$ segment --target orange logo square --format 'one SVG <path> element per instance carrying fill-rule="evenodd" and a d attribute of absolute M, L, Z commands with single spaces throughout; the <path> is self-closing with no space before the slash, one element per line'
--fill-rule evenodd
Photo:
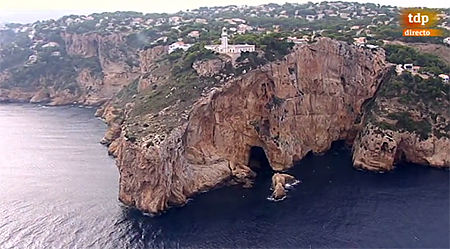
<path fill-rule="evenodd" d="M 432 27 L 436 25 L 438 21 L 438 13 L 435 11 L 424 9 L 403 9 L 401 12 L 401 17 L 400 21 L 401 25 L 405 28 L 410 28 L 414 29 L 421 28 L 428 28 Z"/>
<path fill-rule="evenodd" d="M 441 36 L 441 31 L 437 29 L 428 29 L 437 25 L 439 19 L 438 16 L 438 12 L 427 9 L 409 8 L 401 10 L 400 21 L 400 25 L 404 28 L 403 32 L 403 36 Z"/>

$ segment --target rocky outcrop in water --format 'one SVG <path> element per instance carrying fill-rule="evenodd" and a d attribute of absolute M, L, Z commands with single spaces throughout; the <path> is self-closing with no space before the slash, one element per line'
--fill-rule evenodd
<path fill-rule="evenodd" d="M 294 184 L 296 180 L 293 176 L 286 174 L 275 173 L 272 177 L 272 191 L 273 189 L 272 198 L 275 200 L 279 200 L 283 199 L 286 195 L 286 188 L 290 185 Z"/>
<path fill-rule="evenodd" d="M 353 160 L 355 166 L 370 170 L 385 171 L 394 169 L 395 165 L 400 162 L 409 162 L 441 168 L 450 168 L 450 101 L 447 96 L 450 91 L 450 85 L 439 82 L 416 82 L 412 84 L 404 79 L 408 75 L 400 75 L 382 85 L 376 99 L 370 105 L 365 116 L 365 123 L 364 127 L 353 144 Z M 443 88 L 436 91 L 426 91 L 439 86 Z M 392 86 L 402 90 L 397 93 Z"/>
<path fill-rule="evenodd" d="M 381 129 L 373 125 L 369 125 L 364 128 L 360 137 L 355 141 L 354 146 L 353 158 L 355 166 L 370 170 L 383 171 L 393 170 L 395 163 L 405 161 L 424 165 L 428 165 L 436 167 L 450 167 L 450 139 L 433 137 L 423 140 L 417 134 L 409 132 L 401 132 Z"/>

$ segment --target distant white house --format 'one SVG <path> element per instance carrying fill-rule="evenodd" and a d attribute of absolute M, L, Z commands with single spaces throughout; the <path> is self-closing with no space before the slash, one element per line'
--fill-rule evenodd
<path fill-rule="evenodd" d="M 191 47 L 193 45 L 191 44 L 186 44 L 182 42 L 176 42 L 174 43 L 170 45 L 169 44 L 169 48 L 168 52 L 169 54 L 173 52 L 178 49 L 183 49 L 185 51 Z"/>
<path fill-rule="evenodd" d="M 307 42 L 307 40 L 303 38 L 292 37 L 288 37 L 285 39 L 289 42 L 291 42 L 295 44 L 303 44 Z"/>
<path fill-rule="evenodd" d="M 197 30 L 193 30 L 195 31 L 191 31 L 188 35 L 189 37 L 193 37 L 198 38 L 200 36 L 200 32 Z"/>
<path fill-rule="evenodd" d="M 32 64 L 36 62 L 38 58 L 36 55 L 30 55 L 27 62 L 28 64 Z"/>
<path fill-rule="evenodd" d="M 366 44 L 367 42 L 367 41 L 366 37 L 358 37 L 354 38 L 354 43 L 357 45 L 361 45 L 361 46 Z"/>
<path fill-rule="evenodd" d="M 315 17 L 314 15 L 307 15 L 306 18 L 306 20 L 310 21 L 314 21 Z"/>
<path fill-rule="evenodd" d="M 450 45 L 450 37 L 448 37 L 444 39 L 443 42 L 446 44 Z"/>
<path fill-rule="evenodd" d="M 233 18 L 232 21 L 237 22 L 246 23 L 246 21 L 242 19 L 238 18 Z"/>
<path fill-rule="evenodd" d="M 418 73 L 421 67 L 419 66 L 415 66 L 412 64 L 404 64 L 403 66 L 404 70 L 409 71 L 413 73 Z"/>
<path fill-rule="evenodd" d="M 206 45 L 205 48 L 220 53 L 235 53 L 250 52 L 254 52 L 255 50 L 255 45 L 244 44 L 230 45 L 228 43 L 228 35 L 225 26 L 222 30 L 221 40 L 221 44 L 219 45 Z"/>
<path fill-rule="evenodd" d="M 153 42 L 154 43 L 162 42 L 166 42 L 168 38 L 169 37 L 164 36 L 163 37 L 159 37 L 158 39 Z"/>
<path fill-rule="evenodd" d="M 59 44 L 55 42 L 50 42 L 46 44 L 45 43 L 42 47 L 44 48 L 49 47 L 59 47 Z"/>
<path fill-rule="evenodd" d="M 370 49 L 376 49 L 380 46 L 370 44 L 366 44 L 365 46 Z"/>
<path fill-rule="evenodd" d="M 448 75 L 444 74 L 441 74 L 437 76 L 440 77 L 443 81 L 444 83 L 448 83 L 450 79 L 450 77 Z"/>
<path fill-rule="evenodd" d="M 198 18 L 194 20 L 196 21 L 194 22 L 204 24 L 208 24 L 207 20 L 205 19 Z"/>

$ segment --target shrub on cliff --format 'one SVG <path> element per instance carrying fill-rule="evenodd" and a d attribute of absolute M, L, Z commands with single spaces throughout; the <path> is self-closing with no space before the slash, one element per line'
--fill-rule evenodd
<path fill-rule="evenodd" d="M 388 114 L 388 118 L 389 118 L 396 121 L 395 127 L 400 130 L 405 130 L 410 132 L 414 132 L 419 135 L 422 139 L 427 139 L 432 131 L 432 127 L 429 121 L 425 119 L 418 121 L 413 120 L 408 112 L 400 112 L 398 113 L 392 113 Z"/>
<path fill-rule="evenodd" d="M 255 34 L 250 34 L 238 35 L 232 38 L 230 41 L 231 44 L 243 44 L 245 43 L 255 45 L 257 49 L 261 49 L 264 53 L 265 59 L 268 61 L 274 61 L 282 58 L 289 53 L 292 48 L 293 48 L 294 44 L 286 41 L 285 38 L 291 34 L 285 33 L 272 33 L 268 34 L 261 35 Z"/>
<path fill-rule="evenodd" d="M 191 47 L 185 52 L 181 50 L 176 51 L 168 55 L 168 59 L 172 62 L 173 66 L 173 70 L 172 71 L 173 75 L 177 76 L 181 76 L 184 74 L 188 74 L 193 71 L 192 65 L 195 61 L 199 61 L 203 60 L 208 59 L 218 58 L 218 54 L 210 50 L 204 49 L 204 43 L 197 43 Z"/>
<path fill-rule="evenodd" d="M 33 53 L 30 49 L 26 48 L 13 47 L 11 48 L 0 49 L 0 71 L 9 68 L 25 63 L 28 59 Z"/>
<path fill-rule="evenodd" d="M 240 58 L 239 56 L 236 60 L 237 65 L 235 70 L 237 75 L 241 74 L 244 70 L 247 71 L 254 69 L 255 69 L 259 66 L 264 64 L 267 63 L 267 60 L 259 55 L 257 52 L 242 52 Z"/>
<path fill-rule="evenodd" d="M 145 30 L 140 32 L 131 34 L 126 37 L 126 44 L 131 47 L 137 49 L 142 49 L 144 46 L 149 45 L 149 41 L 156 39 L 158 36 L 157 32 L 154 30 Z"/>
<path fill-rule="evenodd" d="M 381 96 L 388 98 L 399 98 L 399 101 L 404 104 L 416 104 L 421 101 L 426 106 L 438 108 L 445 107 L 447 96 L 450 96 L 450 87 L 442 82 L 441 78 L 435 77 L 431 77 L 427 79 L 423 79 L 417 75 L 413 77 L 409 72 L 404 72 L 400 75 L 396 76 L 390 81 L 383 85 L 379 92 Z"/>

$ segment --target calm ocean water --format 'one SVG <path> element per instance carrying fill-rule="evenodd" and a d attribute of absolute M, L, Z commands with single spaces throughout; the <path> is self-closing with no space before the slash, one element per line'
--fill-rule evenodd
<path fill-rule="evenodd" d="M 225 187 L 197 196 L 184 207 L 171 209 L 162 215 L 154 217 L 145 216 L 138 211 L 124 207 L 117 201 L 118 175 L 113 159 L 107 156 L 106 150 L 99 142 L 105 130 L 105 125 L 93 116 L 95 110 L 73 107 L 58 107 L 46 108 L 29 105 L 0 105 L 0 248 L 223 248 L 320 248 L 333 247 L 372 248 L 376 247 L 403 248 L 449 248 L 449 171 L 408 164 L 399 166 L 394 172 L 379 174 L 358 171 L 352 168 L 350 152 L 338 144 L 324 156 L 307 156 L 290 172 L 303 182 L 288 192 L 288 198 L 277 204 L 266 199 L 270 194 L 270 174 L 261 174 L 253 189 L 243 189 L 239 186 Z"/>

